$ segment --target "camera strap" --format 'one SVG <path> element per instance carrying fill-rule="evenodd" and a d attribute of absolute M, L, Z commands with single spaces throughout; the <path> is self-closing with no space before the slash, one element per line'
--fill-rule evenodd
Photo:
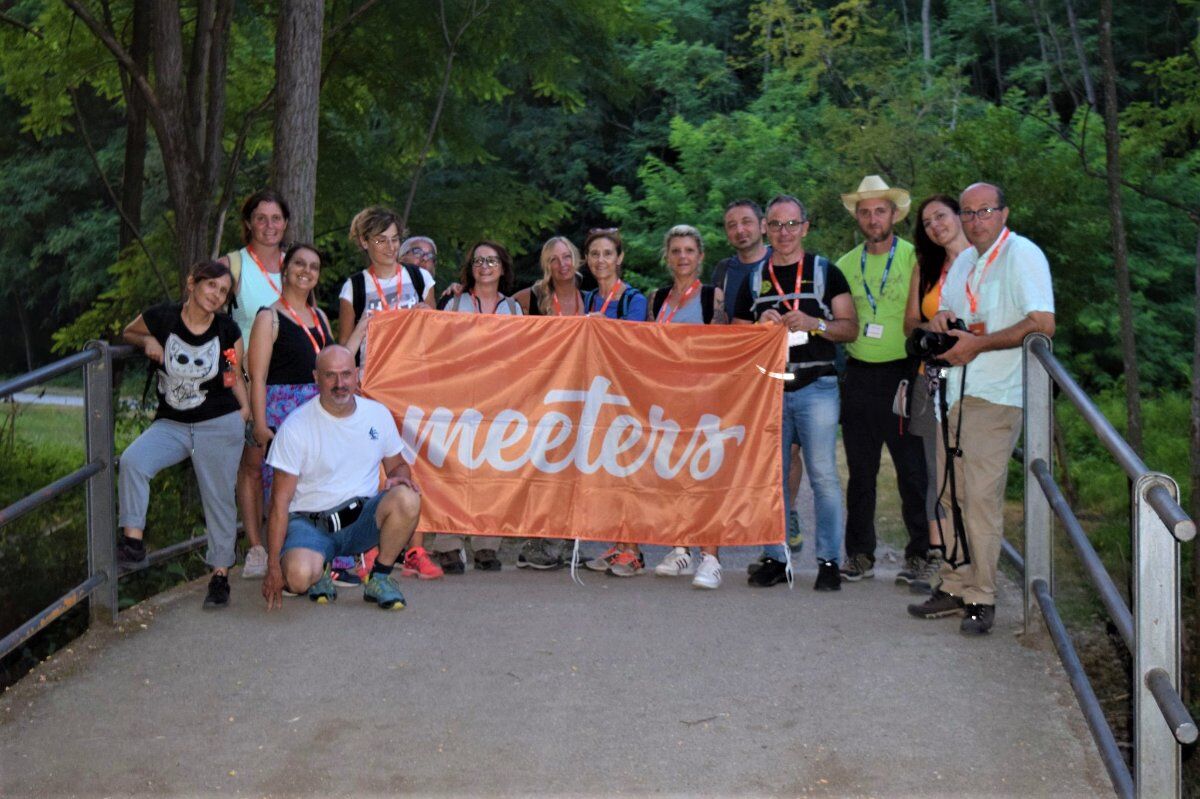
<path fill-rule="evenodd" d="M 965 389 L 966 366 L 964 364 L 960 390 L 960 412 L 956 427 L 953 447 L 950 442 L 948 399 L 944 387 L 944 381 L 940 378 L 931 379 L 931 388 L 937 392 L 945 454 L 945 464 L 942 488 L 938 498 L 939 503 L 948 486 L 951 500 L 951 515 L 954 532 L 952 548 L 947 548 L 946 561 L 953 568 L 971 563 L 970 554 L 961 507 L 958 500 L 954 464 L 955 459 L 962 457 L 961 441 L 962 419 L 962 405 Z M 941 518 L 937 518 L 937 524 L 944 546 L 946 539 Z"/>

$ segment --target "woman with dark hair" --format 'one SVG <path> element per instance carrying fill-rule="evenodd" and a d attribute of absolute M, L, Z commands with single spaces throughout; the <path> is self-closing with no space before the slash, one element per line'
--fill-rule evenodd
<path fill-rule="evenodd" d="M 583 293 L 584 311 L 588 316 L 605 316 L 612 319 L 644 321 L 646 317 L 647 301 L 642 293 L 622 280 L 621 273 L 624 257 L 622 238 L 617 228 L 591 230 L 585 240 L 584 252 L 588 269 L 596 279 L 598 287 Z"/>
<path fill-rule="evenodd" d="M 914 223 L 914 245 L 916 252 L 917 268 L 912 273 L 903 331 L 909 336 L 916 328 L 923 328 L 938 310 L 942 285 L 951 266 L 958 255 L 970 246 L 963 232 L 959 214 L 959 203 L 953 198 L 939 193 L 927 198 L 919 205 Z M 930 543 L 929 556 L 923 568 L 915 572 L 901 572 L 897 581 L 906 580 L 915 593 L 930 593 L 945 554 L 945 546 L 940 532 L 938 496 L 940 479 L 936 472 L 936 450 L 938 438 L 934 398 L 928 393 L 926 381 L 919 374 L 913 379 L 909 394 L 909 431 L 923 438 L 927 475 L 926 513 L 929 527 Z"/>
<path fill-rule="evenodd" d="M 442 310 L 476 314 L 522 315 L 522 309 L 514 299 L 506 295 L 512 284 L 514 263 L 506 248 L 494 241 L 483 240 L 468 249 L 459 275 L 460 293 L 443 298 Z M 429 545 L 433 559 L 446 574 L 462 574 L 465 570 L 466 557 L 463 537 L 459 535 L 439 533 Z M 470 538 L 475 569 L 485 571 L 499 571 L 503 567 L 498 557 L 500 537 L 475 535 Z"/>
<path fill-rule="evenodd" d="M 116 551 L 119 564 L 138 567 L 147 561 L 144 537 L 151 479 L 162 469 L 191 458 L 204 510 L 208 543 L 206 561 L 213 569 L 203 607 L 220 608 L 229 604 L 228 570 L 235 562 L 236 522 L 234 487 L 246 421 L 250 412 L 239 367 L 243 358 L 243 342 L 237 325 L 223 311 L 233 285 L 229 266 L 215 260 L 194 265 L 187 280 L 185 300 L 180 304 L 168 303 L 148 308 L 124 329 L 123 340 L 142 349 L 149 360 L 159 365 L 157 385 L 158 405 L 154 422 L 121 454 L 119 474 L 120 524 L 124 530 Z"/>
<path fill-rule="evenodd" d="M 463 263 L 459 278 L 461 292 L 444 300 L 443 310 L 471 313 L 488 314 L 522 315 L 522 309 L 515 299 L 508 296 L 513 280 L 514 262 L 507 250 L 501 244 L 484 239 L 469 249 Z"/>
<path fill-rule="evenodd" d="M 278 192 L 268 188 L 257 191 L 246 199 L 241 208 L 242 239 L 244 246 L 221 257 L 220 261 L 229 267 L 233 283 L 230 304 L 232 318 L 240 329 L 243 342 L 248 346 L 253 322 L 258 309 L 271 304 L 280 296 L 280 271 L 283 259 L 284 239 L 290 217 L 290 210 L 287 203 Z M 261 472 L 264 450 L 255 444 L 248 428 L 241 460 L 238 467 L 237 496 L 249 545 L 242 574 L 246 578 L 263 577 L 266 571 L 267 557 L 261 534 L 263 514 Z"/>
<path fill-rule="evenodd" d="M 252 438 L 256 447 L 265 451 L 282 421 L 293 410 L 317 394 L 314 373 L 317 353 L 333 339 L 328 319 L 316 306 L 315 293 L 322 264 L 321 254 L 310 244 L 293 244 L 286 252 L 281 273 L 282 291 L 278 300 L 268 306 L 260 308 L 252 329 L 248 351 L 249 372 L 251 380 L 250 401 L 253 413 Z M 273 470 L 263 463 L 261 476 L 265 499 L 270 493 Z"/>

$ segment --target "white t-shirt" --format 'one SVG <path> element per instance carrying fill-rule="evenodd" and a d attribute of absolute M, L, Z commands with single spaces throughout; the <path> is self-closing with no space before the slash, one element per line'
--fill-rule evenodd
<path fill-rule="evenodd" d="M 356 497 L 373 497 L 379 492 L 379 466 L 384 458 L 402 454 L 409 463 L 413 462 L 415 453 L 402 440 L 390 411 L 381 403 L 357 396 L 355 412 L 347 417 L 335 417 L 324 409 L 318 397 L 314 397 L 287 416 L 271 444 L 267 464 L 299 478 L 288 511 L 311 513 L 326 511 L 339 506 Z"/>
<path fill-rule="evenodd" d="M 398 264 L 396 274 L 389 278 L 377 278 L 390 308 L 410 308 L 425 298 L 418 296 L 406 268 Z M 365 310 L 379 310 L 383 307 L 369 270 L 363 270 L 365 294 Z M 348 278 L 343 284 L 339 298 L 353 304 L 353 291 L 351 282 Z M 427 270 L 420 268 L 420 272 L 424 281 L 424 289 L 426 293 L 434 286 L 434 276 Z"/>
<path fill-rule="evenodd" d="M 968 325 L 981 322 L 989 333 L 1000 331 L 1021 321 L 1031 312 L 1055 313 L 1054 297 L 1048 260 L 1038 246 L 1028 239 L 1011 232 L 991 265 L 985 270 L 987 259 L 1001 244 L 1000 238 L 981 256 L 970 246 L 958 256 L 948 273 L 941 293 L 940 308 L 951 311 Z M 965 394 L 1001 405 L 1023 407 L 1022 348 L 1018 347 L 981 353 L 967 366 Z M 962 366 L 950 369 L 947 399 L 951 405 L 958 400 L 963 373 Z M 972 313 L 966 292 L 967 280 L 978 299 L 976 311 Z"/>
<path fill-rule="evenodd" d="M 445 306 L 445 310 L 459 312 L 477 314 L 481 312 L 474 296 L 467 292 L 464 292 L 457 297 L 451 299 Z M 520 306 L 513 299 L 501 294 L 499 301 L 494 313 L 498 315 L 523 315 Z"/>

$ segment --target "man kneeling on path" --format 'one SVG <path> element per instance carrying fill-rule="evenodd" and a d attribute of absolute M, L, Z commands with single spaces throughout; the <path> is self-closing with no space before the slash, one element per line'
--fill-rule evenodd
<path fill-rule="evenodd" d="M 358 377 L 353 355 L 345 347 L 330 345 L 319 354 L 314 374 L 320 394 L 289 414 L 273 440 L 266 462 L 276 470 L 268 521 L 268 569 L 261 588 L 269 609 L 280 606 L 283 588 L 296 595 L 305 591 L 311 600 L 324 603 L 337 598 L 329 566 L 335 556 L 355 556 L 378 545 L 379 552 L 364 590 L 364 599 L 386 609 L 403 609 L 406 602 L 390 573 L 415 530 L 420 510 L 420 497 L 406 461 L 413 455 L 400 437 L 392 415 L 382 404 L 356 395 Z M 379 468 L 381 463 L 387 478 L 379 487 Z"/>

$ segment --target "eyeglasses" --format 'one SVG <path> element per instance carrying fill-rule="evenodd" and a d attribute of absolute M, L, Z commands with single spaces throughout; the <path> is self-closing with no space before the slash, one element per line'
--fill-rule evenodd
<path fill-rule="evenodd" d="M 398 246 L 401 240 L 398 236 L 391 238 L 380 236 L 375 238 L 371 239 L 371 243 L 378 247 L 382 247 L 391 245 Z"/>
<path fill-rule="evenodd" d="M 619 232 L 619 227 L 612 227 L 610 228 L 593 228 L 588 231 L 588 235 L 599 235 L 614 234 Z"/>
<path fill-rule="evenodd" d="M 499 257 L 496 256 L 474 257 L 471 262 L 473 268 L 482 269 L 485 267 L 498 268 L 501 266 L 501 261 Z"/>
<path fill-rule="evenodd" d="M 435 257 L 436 253 L 419 247 L 415 247 L 409 250 L 409 254 L 414 256 L 420 260 L 427 260 Z"/>
<path fill-rule="evenodd" d="M 782 229 L 792 230 L 806 223 L 807 219 L 793 219 L 788 221 L 771 220 L 766 223 L 769 230 L 777 232 Z"/>
<path fill-rule="evenodd" d="M 991 207 L 974 210 L 961 210 L 958 215 L 965 223 L 976 219 L 980 221 L 985 221 L 993 215 L 1005 209 L 1004 205 L 999 207 Z"/>

